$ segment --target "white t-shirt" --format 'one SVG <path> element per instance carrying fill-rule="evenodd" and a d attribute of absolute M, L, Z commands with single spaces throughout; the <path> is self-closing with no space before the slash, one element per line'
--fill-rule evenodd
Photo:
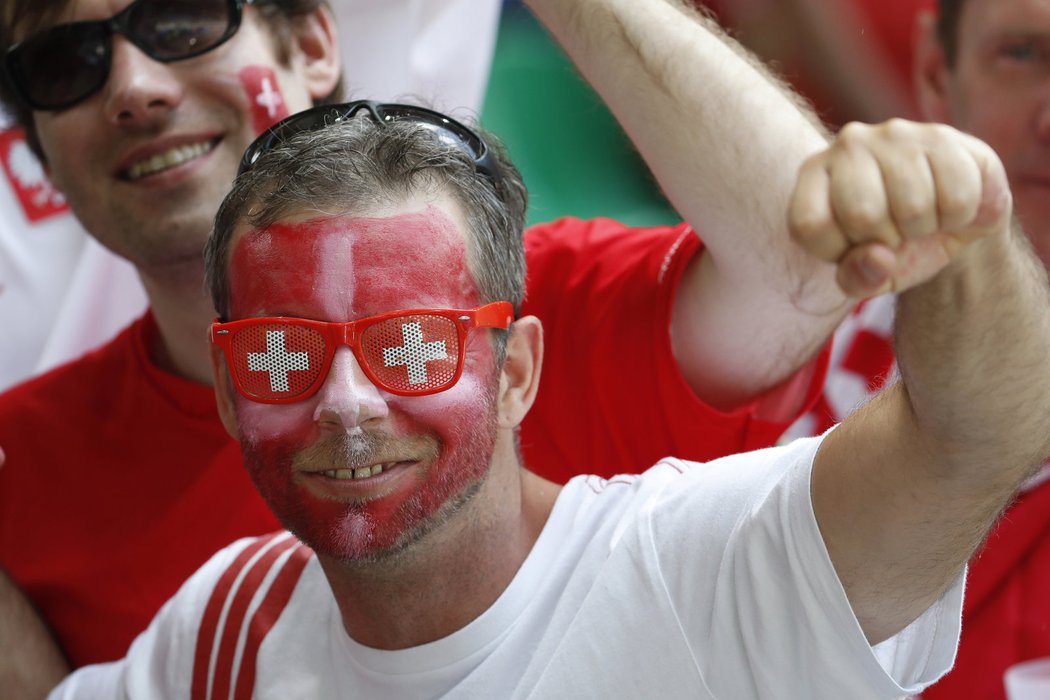
<path fill-rule="evenodd" d="M 85 233 L 30 151 L 21 132 L 9 129 L 7 120 L 0 113 L 0 328 L 0 336 L 10 340 L 0 343 L 0 390 L 75 358 L 106 341 L 144 312 L 148 300 L 132 265 L 103 248 Z M 417 98 L 465 118 L 480 110 L 491 64 L 501 4 L 498 0 L 337 0 L 331 4 L 339 28 L 346 89 L 352 97 L 385 100 Z"/>
<path fill-rule="evenodd" d="M 836 699 L 893 698 L 916 693 L 942 675 L 952 663 L 960 629 L 962 577 L 929 610 L 899 634 L 873 648 L 868 645 L 835 574 L 814 519 L 809 488 L 812 460 L 821 439 L 814 437 L 783 447 L 730 457 L 704 465 L 665 460 L 641 475 L 574 478 L 564 489 L 531 553 L 501 597 L 475 621 L 441 640 L 401 651 L 382 651 L 358 645 L 345 633 L 334 597 L 313 553 L 286 534 L 238 542 L 219 553 L 191 578 L 119 663 L 80 669 L 52 694 L 54 700 L 79 697 L 189 698 L 193 682 L 223 698 L 230 686 L 262 698 L 717 698 Z"/>

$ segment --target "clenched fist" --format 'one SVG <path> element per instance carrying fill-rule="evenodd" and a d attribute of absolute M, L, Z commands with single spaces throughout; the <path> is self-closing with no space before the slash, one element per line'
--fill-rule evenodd
<path fill-rule="evenodd" d="M 812 255 L 838 264 L 837 280 L 844 292 L 852 297 L 865 297 L 891 290 L 901 292 L 931 279 L 975 239 L 1007 232 L 1012 200 L 1004 168 L 993 150 L 981 141 L 945 125 L 892 120 L 879 125 L 851 124 L 844 127 L 827 149 L 809 158 L 801 168 L 789 208 L 789 226 L 795 240 Z"/>

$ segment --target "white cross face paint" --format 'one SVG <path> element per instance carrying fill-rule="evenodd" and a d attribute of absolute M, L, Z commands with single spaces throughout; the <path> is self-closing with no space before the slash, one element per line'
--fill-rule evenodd
<path fill-rule="evenodd" d="M 496 400 L 499 384 L 489 333 L 470 333 L 462 375 L 451 388 L 428 396 L 397 396 L 372 384 L 346 345 L 339 346 L 328 374 L 316 394 L 289 404 L 264 404 L 233 396 L 247 467 L 259 490 L 286 527 L 321 554 L 356 560 L 381 556 L 411 544 L 457 512 L 457 506 L 473 496 L 489 468 L 496 437 Z M 289 223 L 247 232 L 234 241 L 230 259 L 231 319 L 286 316 L 341 324 L 403 309 L 472 309 L 483 305 L 468 266 L 464 220 L 456 205 L 444 197 L 439 202 L 394 208 L 389 216 L 362 217 L 342 216 Z M 374 324 L 361 334 L 362 351 L 376 375 L 401 374 L 406 388 L 434 382 L 446 365 L 455 368 L 459 354 L 458 337 L 436 331 L 444 317 L 417 315 Z M 287 355 L 304 351 L 288 333 L 284 343 L 256 347 L 258 367 L 288 369 Z M 286 372 L 294 389 L 297 371 Z"/>

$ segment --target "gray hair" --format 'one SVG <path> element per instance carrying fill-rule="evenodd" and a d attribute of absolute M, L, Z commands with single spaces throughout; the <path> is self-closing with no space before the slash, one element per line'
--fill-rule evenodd
<path fill-rule="evenodd" d="M 397 203 L 420 191 L 447 193 L 454 197 L 468 218 L 468 261 L 484 303 L 509 300 L 518 315 L 524 297 L 525 263 L 522 236 L 524 227 L 527 193 L 520 174 L 496 139 L 482 133 L 501 170 L 496 182 L 476 172 L 472 156 L 455 146 L 442 142 L 426 129 L 406 120 L 380 124 L 361 114 L 357 117 L 291 137 L 260 156 L 250 169 L 239 176 L 217 212 L 213 230 L 205 249 L 207 283 L 218 315 L 225 320 L 229 313 L 228 257 L 233 230 L 241 221 L 262 229 L 303 208 L 334 213 L 353 213 Z"/>

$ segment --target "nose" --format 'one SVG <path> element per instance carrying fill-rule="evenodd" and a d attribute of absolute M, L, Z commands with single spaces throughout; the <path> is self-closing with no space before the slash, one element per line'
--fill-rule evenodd
<path fill-rule="evenodd" d="M 328 375 L 318 393 L 319 399 L 314 418 L 322 430 L 345 432 L 364 425 L 370 421 L 380 419 L 388 415 L 389 407 L 379 390 L 367 378 L 350 349 L 344 346 L 336 350 Z"/>
<path fill-rule="evenodd" d="M 112 123 L 124 126 L 152 126 L 166 117 L 169 112 L 180 103 L 183 96 L 183 86 L 169 65 L 153 60 L 122 36 L 114 34 L 110 70 L 104 90 L 104 106 L 106 118 Z"/>

